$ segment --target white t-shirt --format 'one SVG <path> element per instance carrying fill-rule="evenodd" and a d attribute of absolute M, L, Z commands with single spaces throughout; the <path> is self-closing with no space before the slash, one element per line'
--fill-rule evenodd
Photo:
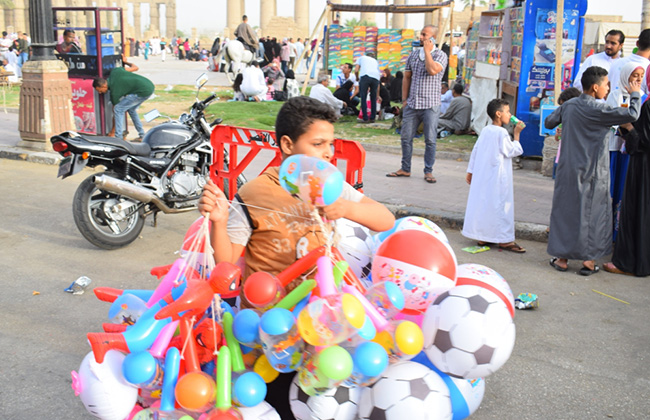
<path fill-rule="evenodd" d="M 375 79 L 380 80 L 380 73 L 379 66 L 377 60 L 371 57 L 363 55 L 356 61 L 355 65 L 359 65 L 360 68 L 359 73 L 359 78 L 364 76 L 368 76 Z"/>
<path fill-rule="evenodd" d="M 584 62 L 582 63 L 576 76 L 574 80 L 573 87 L 575 87 L 582 91 L 582 86 L 581 79 L 582 75 L 586 69 L 592 66 L 597 66 L 603 68 L 609 72 L 612 65 L 619 59 L 618 54 L 615 58 L 610 57 L 604 52 L 599 52 L 601 53 L 594 54 L 586 58 Z"/>
<path fill-rule="evenodd" d="M 241 201 L 233 200 L 229 209 L 229 216 L 227 226 L 228 235 L 232 243 L 246 246 L 252 234 L 252 229 L 243 209 Z M 363 194 L 346 182 L 343 187 L 341 198 L 354 202 L 360 202 L 364 196 Z"/>

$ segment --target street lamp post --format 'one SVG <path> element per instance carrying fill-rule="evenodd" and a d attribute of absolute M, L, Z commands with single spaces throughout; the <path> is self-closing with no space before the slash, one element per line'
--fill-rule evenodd
<path fill-rule="evenodd" d="M 19 125 L 19 130 L 21 138 L 20 147 L 36 150 L 51 150 L 50 137 L 54 134 L 73 129 L 74 125 L 71 100 L 72 96 L 70 82 L 67 75 L 68 69 L 64 62 L 56 58 L 54 54 L 55 41 L 53 31 L 53 18 L 51 0 L 29 0 L 29 17 L 32 42 L 32 58 L 22 66 L 23 79 L 20 92 Z"/>

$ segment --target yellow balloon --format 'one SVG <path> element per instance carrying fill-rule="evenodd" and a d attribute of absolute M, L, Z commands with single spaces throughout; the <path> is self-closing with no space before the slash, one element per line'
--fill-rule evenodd
<path fill-rule="evenodd" d="M 275 380 L 279 376 L 279 372 L 272 367 L 267 358 L 266 355 L 262 354 L 255 363 L 253 370 L 261 376 L 265 383 L 269 383 Z"/>
<path fill-rule="evenodd" d="M 399 350 L 408 355 L 415 355 L 422 351 L 424 340 L 421 328 L 416 323 L 409 321 L 404 321 L 398 325 L 395 331 L 395 341 Z"/>
<path fill-rule="evenodd" d="M 342 308 L 346 318 L 353 327 L 358 329 L 362 327 L 365 321 L 366 314 L 362 304 L 356 297 L 351 294 L 345 293 L 342 298 Z"/>

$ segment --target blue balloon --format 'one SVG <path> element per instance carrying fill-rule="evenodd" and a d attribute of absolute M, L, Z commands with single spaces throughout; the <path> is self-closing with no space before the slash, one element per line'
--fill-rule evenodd
<path fill-rule="evenodd" d="M 267 388 L 266 384 L 260 375 L 254 372 L 246 372 L 236 379 L 233 388 L 233 396 L 239 404 L 248 407 L 254 407 L 264 400 L 267 392 Z"/>
<path fill-rule="evenodd" d="M 373 339 L 376 335 L 377 331 L 369 316 L 367 314 L 363 325 L 357 332 L 361 338 L 369 341 Z"/>
<path fill-rule="evenodd" d="M 170 347 L 166 354 L 165 363 L 165 373 L 162 386 L 160 410 L 162 411 L 169 412 L 174 411 L 175 397 L 174 391 L 178 380 L 181 356 L 179 350 L 174 347 Z"/>
<path fill-rule="evenodd" d="M 364 375 L 368 377 L 374 377 L 379 375 L 387 368 L 389 360 L 386 351 L 380 344 L 373 342 L 365 342 L 358 346 L 354 354 L 353 358 L 355 369 L 357 369 Z"/>
<path fill-rule="evenodd" d="M 292 312 L 283 308 L 273 308 L 262 315 L 260 323 L 260 328 L 266 333 L 270 335 L 278 335 L 286 333 L 293 327 L 296 321 Z"/>
<path fill-rule="evenodd" d="M 404 308 L 405 302 L 404 294 L 402 290 L 394 283 L 390 281 L 386 281 L 384 285 L 387 297 L 388 297 L 393 305 L 400 311 Z"/>
<path fill-rule="evenodd" d="M 243 344 L 250 345 L 259 344 L 259 332 L 260 316 L 255 310 L 249 309 L 243 309 L 234 317 L 233 326 L 233 332 L 236 340 Z"/>
<path fill-rule="evenodd" d="M 125 358 L 122 364 L 122 370 L 125 379 L 132 384 L 137 385 L 142 384 L 143 387 L 159 385 L 163 370 L 162 361 L 155 358 L 147 351 L 139 351 L 128 354 Z"/>

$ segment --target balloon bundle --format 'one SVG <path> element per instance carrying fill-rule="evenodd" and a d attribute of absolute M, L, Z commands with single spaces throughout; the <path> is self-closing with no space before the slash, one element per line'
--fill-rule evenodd
<path fill-rule="evenodd" d="M 385 418 L 465 418 L 478 408 L 484 393 L 484 378 L 506 363 L 514 344 L 514 298 L 505 280 L 491 269 L 474 264 L 457 266 L 455 255 L 441 229 L 427 219 L 409 217 L 398 220 L 392 230 L 372 236 L 367 229 L 348 221 L 337 222 L 338 248 L 318 247 L 276 275 L 260 272 L 251 274 L 240 289 L 241 268 L 229 263 L 214 264 L 209 243 L 208 219 L 199 219 L 188 230 L 179 260 L 151 271 L 163 279 L 155 290 L 94 289 L 98 299 L 112 303 L 104 332 L 87 334 L 92 349 L 73 376 L 73 388 L 91 414 L 100 419 L 278 419 L 278 413 L 264 401 L 268 385 L 282 372 L 297 372 L 288 395 L 296 418 L 372 418 L 380 411 Z M 286 159 L 279 173 L 288 191 L 313 205 L 327 205 L 339 198 L 343 183 L 328 166 L 299 157 L 295 160 Z M 237 310 L 223 300 L 238 296 L 250 307 Z M 288 293 L 287 286 L 306 271 L 310 277 Z"/>

